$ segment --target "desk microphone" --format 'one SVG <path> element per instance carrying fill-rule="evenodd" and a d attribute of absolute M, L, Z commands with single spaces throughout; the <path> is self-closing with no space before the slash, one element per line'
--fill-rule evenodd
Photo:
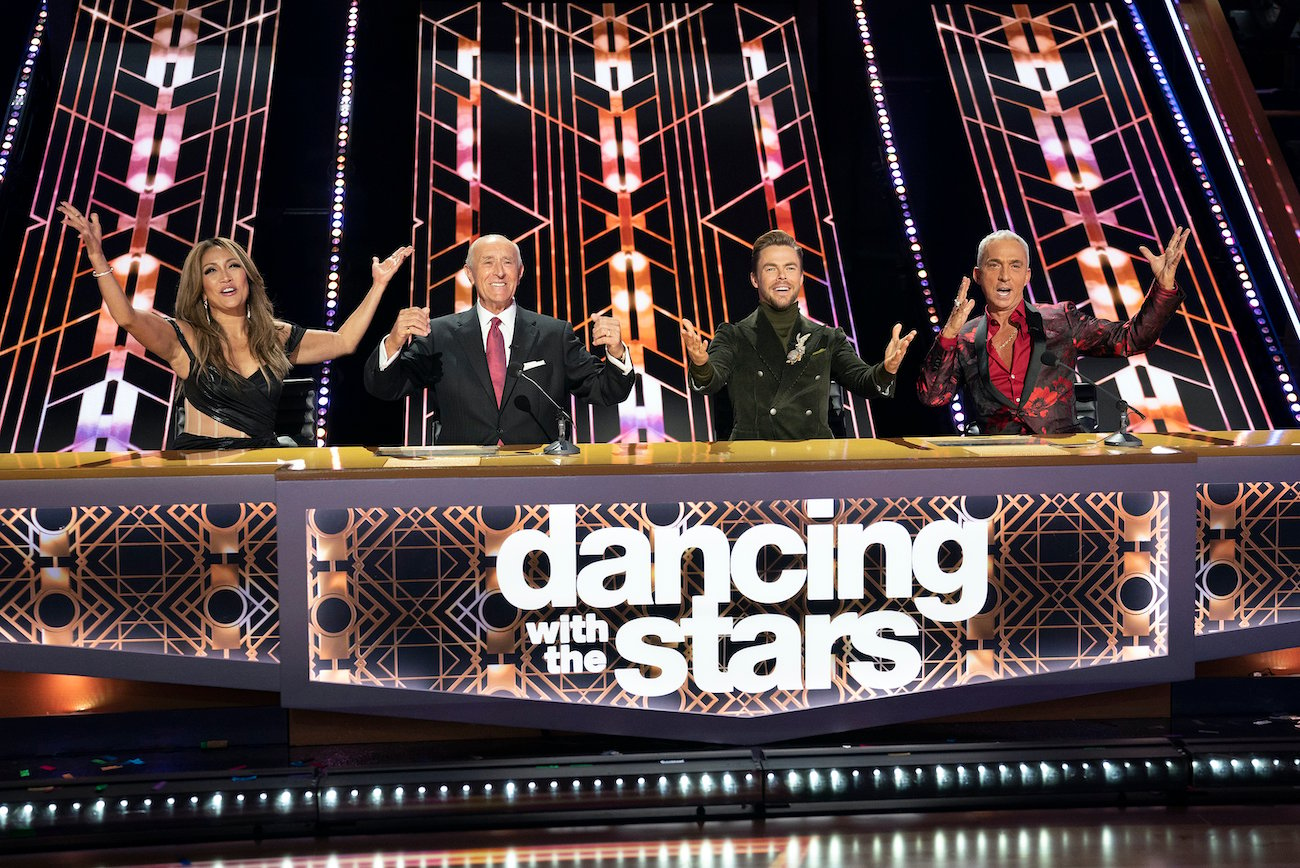
<path fill-rule="evenodd" d="M 1133 447 L 1142 446 L 1142 441 L 1129 431 L 1129 418 L 1128 414 L 1130 410 L 1145 420 L 1147 416 L 1139 409 L 1132 406 L 1114 392 L 1059 359 L 1057 355 L 1050 351 L 1044 351 L 1039 358 L 1042 364 L 1052 367 L 1058 367 L 1070 373 L 1085 382 L 1092 385 L 1100 392 L 1106 394 L 1115 399 L 1115 404 L 1120 416 L 1119 430 L 1105 438 L 1103 442 L 1110 446 Z"/>
<path fill-rule="evenodd" d="M 580 448 L 572 442 L 573 420 L 568 411 L 553 399 L 544 388 L 519 368 L 516 372 L 518 376 L 533 385 L 560 414 L 557 439 L 544 447 L 542 453 L 548 455 L 559 455 L 563 456 L 579 454 Z"/>

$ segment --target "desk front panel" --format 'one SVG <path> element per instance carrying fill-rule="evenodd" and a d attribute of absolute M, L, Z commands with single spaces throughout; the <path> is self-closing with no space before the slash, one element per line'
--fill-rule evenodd
<path fill-rule="evenodd" d="M 804 732 L 867 725 L 918 714 L 1030 700 L 1044 683 L 1119 687 L 1191 672 L 1188 639 L 1170 619 L 1177 606 L 1190 611 L 1191 584 L 1174 585 L 1171 575 L 1190 576 L 1191 464 L 1127 461 L 1120 466 L 1002 468 L 814 471 L 805 473 L 455 477 L 356 478 L 346 485 L 281 477 L 282 571 L 286 600 L 302 593 L 304 618 L 286 626 L 286 691 L 294 704 L 362 707 L 500 721 L 502 699 L 539 724 L 574 726 L 582 708 L 603 727 L 653 733 L 665 713 L 677 728 L 725 739 L 777 731 L 762 723 L 780 717 Z M 304 552 L 290 557 L 287 544 L 296 536 Z"/>
<path fill-rule="evenodd" d="M 0 664 L 6 668 L 274 690 L 279 684 L 280 602 L 274 475 L 263 468 L 259 473 L 231 475 L 88 475 L 83 478 L 0 478 Z"/>

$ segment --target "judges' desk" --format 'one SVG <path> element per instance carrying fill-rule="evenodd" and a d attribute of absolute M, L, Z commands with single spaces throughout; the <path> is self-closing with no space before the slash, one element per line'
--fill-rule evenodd
<path fill-rule="evenodd" d="M 1292 431 L 1145 436 L 1140 449 L 1108 449 L 1095 438 L 953 438 L 765 443 L 591 445 L 566 458 L 512 450 L 432 450 L 387 456 L 358 448 L 208 454 L 6 456 L 0 469 L 6 572 L 0 582 L 0 666 L 279 689 L 286 705 L 735 741 L 802 735 L 1191 677 L 1195 659 L 1296 644 L 1299 439 Z"/>

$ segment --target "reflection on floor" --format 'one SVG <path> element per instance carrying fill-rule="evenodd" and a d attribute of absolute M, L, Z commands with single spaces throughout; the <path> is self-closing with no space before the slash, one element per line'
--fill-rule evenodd
<path fill-rule="evenodd" d="M 42 854 L 38 863 L 49 868 L 188 866 L 203 868 L 454 868 L 461 866 L 552 866 L 556 868 L 649 868 L 781 866 L 788 868 L 848 868 L 868 865 L 883 868 L 980 868 L 984 866 L 1063 868 L 1109 865 L 1175 866 L 1190 868 L 1236 865 L 1295 866 L 1300 855 L 1300 805 L 1256 805 L 1178 809 L 1158 808 L 863 815 L 699 824 L 625 824 L 616 826 L 457 833 L 415 836 L 174 845 L 135 850 Z"/>

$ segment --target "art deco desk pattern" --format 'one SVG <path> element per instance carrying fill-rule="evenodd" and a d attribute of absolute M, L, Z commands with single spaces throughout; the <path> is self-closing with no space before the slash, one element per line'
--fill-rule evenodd
<path fill-rule="evenodd" d="M 862 440 L 791 443 L 589 445 L 571 459 L 524 452 L 387 457 L 356 447 L 180 456 L 172 453 L 7 455 L 0 463 L 0 667 L 278 690 L 285 705 L 633 732 L 661 732 L 666 720 L 684 737 L 750 740 L 834 730 L 1190 677 L 1195 660 L 1300 644 L 1297 589 L 1300 557 L 1300 439 L 1290 431 L 1145 436 L 1142 449 L 1110 450 L 1085 437 Z"/>

